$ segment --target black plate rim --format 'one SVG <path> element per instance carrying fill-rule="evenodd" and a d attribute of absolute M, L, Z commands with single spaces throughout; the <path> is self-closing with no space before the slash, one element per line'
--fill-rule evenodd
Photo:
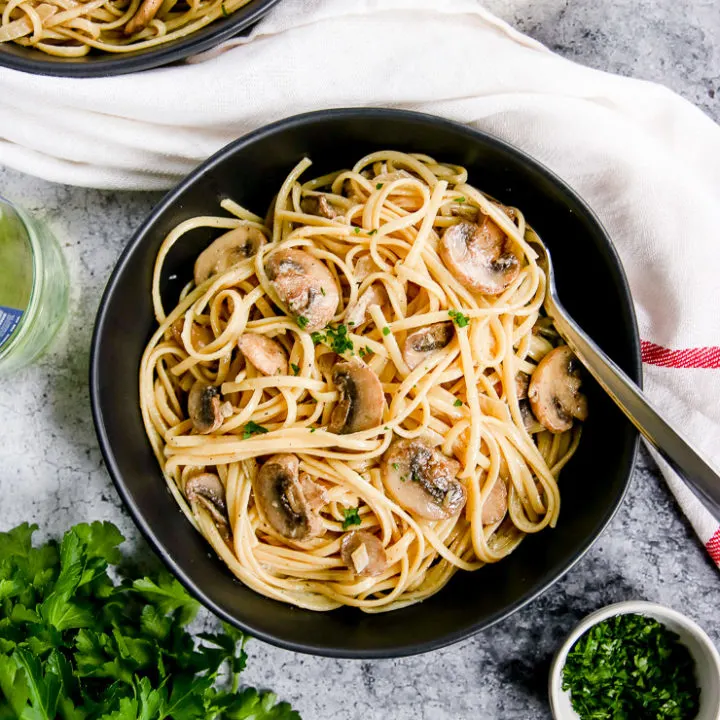
<path fill-rule="evenodd" d="M 218 23 L 211 23 L 185 38 L 181 38 L 168 44 L 129 54 L 108 55 L 107 59 L 88 62 L 53 59 L 51 55 L 41 59 L 23 56 L 6 51 L 0 45 L 0 66 L 25 73 L 48 76 L 75 78 L 93 78 L 122 75 L 151 69 L 182 60 L 190 56 L 204 52 L 227 40 L 258 21 L 280 0 L 254 0 L 253 3 L 239 9 L 228 18 L 224 18 Z"/>
<path fill-rule="evenodd" d="M 254 637 L 277 647 L 304 654 L 343 659 L 383 659 L 412 656 L 438 650 L 467 639 L 505 619 L 536 599 L 567 574 L 585 555 L 604 532 L 626 497 L 638 456 L 639 436 L 635 431 L 624 490 L 602 520 L 595 535 L 577 549 L 572 559 L 562 571 L 519 600 L 494 614 L 463 629 L 423 643 L 390 647 L 377 650 L 359 650 L 342 646 L 341 640 L 333 647 L 288 641 L 249 626 L 221 608 L 180 568 L 173 558 L 155 538 L 154 533 L 125 487 L 111 450 L 100 410 L 98 346 L 104 329 L 108 304 L 130 255 L 143 238 L 147 230 L 183 191 L 240 148 L 268 135 L 325 118 L 360 118 L 370 122 L 374 119 L 392 117 L 410 122 L 435 124 L 495 146 L 537 170 L 580 205 L 600 230 L 618 275 L 617 291 L 621 293 L 629 311 L 628 323 L 631 332 L 633 365 L 628 371 L 642 388 L 642 366 L 639 333 L 635 309 L 626 274 L 616 249 L 608 233 L 594 212 L 584 200 L 558 176 L 541 163 L 511 144 L 489 133 L 433 115 L 413 111 L 379 108 L 338 108 L 298 114 L 259 128 L 230 143 L 209 158 L 166 194 L 130 239 L 117 261 L 101 298 L 91 341 L 90 360 L 90 396 L 93 419 L 102 455 L 112 481 L 138 529 L 155 552 L 191 595 L 218 617 Z"/>

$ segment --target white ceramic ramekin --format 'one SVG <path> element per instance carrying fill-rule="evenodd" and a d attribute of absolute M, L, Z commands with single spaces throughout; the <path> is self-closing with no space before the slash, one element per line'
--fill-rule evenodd
<path fill-rule="evenodd" d="M 700 711 L 694 720 L 720 720 L 720 655 L 708 636 L 694 621 L 672 609 L 652 602 L 636 601 L 628 601 L 614 604 L 601 609 L 586 617 L 567 638 L 556 654 L 552 664 L 549 680 L 549 693 L 551 707 L 555 720 L 578 720 L 579 717 L 571 707 L 570 692 L 562 690 L 562 673 L 568 653 L 575 643 L 589 628 L 610 617 L 622 614 L 637 614 L 654 618 L 670 630 L 678 634 L 680 640 L 688 649 L 695 662 L 697 681 L 701 691 L 700 700 Z"/>

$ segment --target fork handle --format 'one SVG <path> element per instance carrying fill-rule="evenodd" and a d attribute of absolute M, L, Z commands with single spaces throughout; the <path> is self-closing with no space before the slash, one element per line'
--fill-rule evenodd
<path fill-rule="evenodd" d="M 690 443 L 665 420 L 634 382 L 623 372 L 577 324 L 560 304 L 548 297 L 546 301 L 546 310 L 551 317 L 557 330 L 582 363 L 644 437 L 667 462 L 709 510 L 716 519 L 720 521 L 720 476 Z"/>

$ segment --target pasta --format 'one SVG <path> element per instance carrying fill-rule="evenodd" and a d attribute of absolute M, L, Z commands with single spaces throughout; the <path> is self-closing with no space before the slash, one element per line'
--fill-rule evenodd
<path fill-rule="evenodd" d="M 12 42 L 38 50 L 49 55 L 67 58 L 81 57 L 94 50 L 109 53 L 126 53 L 155 47 L 186 36 L 222 17 L 227 16 L 247 4 L 250 0 L 0 0 L 0 42 Z"/>
<path fill-rule="evenodd" d="M 533 233 L 519 210 L 501 205 L 468 183 L 467 170 L 421 155 L 382 150 L 362 158 L 354 168 L 303 181 L 311 160 L 303 159 L 286 178 L 265 220 L 226 198 L 221 204 L 226 216 L 195 217 L 178 225 L 163 242 L 154 268 L 153 301 L 158 325 L 144 353 L 140 370 L 140 400 L 146 431 L 169 487 L 187 517 L 242 583 L 268 597 L 318 612 L 349 604 L 366 612 L 388 611 L 419 602 L 440 590 L 457 570 L 473 571 L 508 556 L 526 535 L 556 524 L 560 507 L 557 475 L 576 450 L 587 408 L 574 359 L 542 312 L 546 281 L 532 248 Z M 162 267 L 170 249 L 196 228 L 212 228 L 221 234 L 200 256 L 176 307 L 167 313 L 160 298 Z"/>

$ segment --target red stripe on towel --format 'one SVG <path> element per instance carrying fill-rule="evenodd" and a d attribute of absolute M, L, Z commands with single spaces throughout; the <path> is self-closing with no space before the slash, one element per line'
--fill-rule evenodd
<path fill-rule="evenodd" d="M 706 545 L 707 550 L 710 556 L 715 563 L 720 567 L 720 527 L 711 538 Z"/>
<path fill-rule="evenodd" d="M 641 340 L 642 361 L 647 364 L 664 367 L 679 368 L 696 368 L 715 369 L 720 368 L 720 347 L 708 347 L 673 350 L 666 348 L 648 341 Z"/>

